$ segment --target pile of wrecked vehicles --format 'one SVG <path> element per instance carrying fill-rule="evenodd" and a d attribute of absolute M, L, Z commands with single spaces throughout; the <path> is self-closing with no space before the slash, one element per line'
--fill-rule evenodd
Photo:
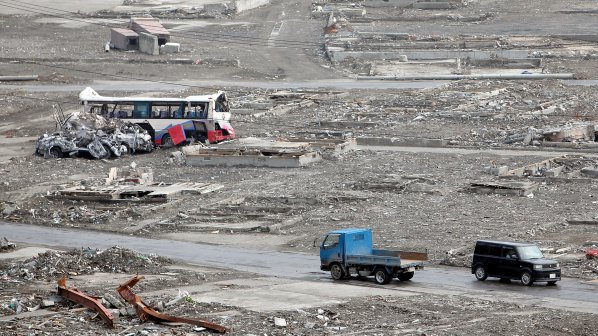
<path fill-rule="evenodd" d="M 195 142 L 214 143 L 235 139 L 235 130 L 229 122 L 231 115 L 226 93 L 222 91 L 213 94 L 180 98 L 152 97 L 104 97 L 89 87 L 79 93 L 80 102 L 83 106 L 83 112 L 75 112 L 66 118 L 59 106 L 54 105 L 54 116 L 58 127 L 54 133 L 42 135 L 37 141 L 36 152 L 47 158 L 56 158 L 83 154 L 98 159 L 111 158 L 140 151 L 151 152 L 156 145 L 166 148 Z"/>
<path fill-rule="evenodd" d="M 47 158 L 59 158 L 73 156 L 86 156 L 97 159 L 107 159 L 121 156 L 127 154 L 132 154 L 139 151 L 148 152 L 153 151 L 154 147 L 152 139 L 146 130 L 135 124 L 116 119 L 108 120 L 99 115 L 77 112 L 65 117 L 60 107 L 54 105 L 54 117 L 56 121 L 56 131 L 50 134 L 44 134 L 37 139 L 36 146 L 36 153 Z"/>

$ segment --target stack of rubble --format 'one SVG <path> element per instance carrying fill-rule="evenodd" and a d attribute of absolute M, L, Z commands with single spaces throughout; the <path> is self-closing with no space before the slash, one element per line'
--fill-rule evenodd
<path fill-rule="evenodd" d="M 0 265 L 0 275 L 10 278 L 16 278 L 26 280 L 54 279 L 65 275 L 92 274 L 96 272 L 122 273 L 137 272 L 149 272 L 155 270 L 162 270 L 165 264 L 171 264 L 170 259 L 153 255 L 146 255 L 124 248 L 115 246 L 103 251 L 87 248 L 77 249 L 67 252 L 47 251 L 23 262 Z"/>
<path fill-rule="evenodd" d="M 0 251 L 11 250 L 15 248 L 16 248 L 16 244 L 13 243 L 9 241 L 8 240 L 6 237 L 2 237 L 4 238 L 0 239 Z"/>

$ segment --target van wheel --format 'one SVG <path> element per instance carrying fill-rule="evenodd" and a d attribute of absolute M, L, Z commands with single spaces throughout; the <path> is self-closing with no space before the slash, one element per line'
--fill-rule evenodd
<path fill-rule="evenodd" d="M 374 274 L 375 280 L 376 283 L 381 284 L 388 284 L 391 280 L 391 276 L 388 272 L 385 267 L 381 267 L 376 270 Z"/>
<path fill-rule="evenodd" d="M 397 276 L 397 278 L 401 281 L 407 281 L 413 278 L 414 274 L 414 272 L 405 272 L 403 273 L 399 273 Z"/>
<path fill-rule="evenodd" d="M 524 286 L 531 286 L 533 283 L 533 279 L 531 273 L 528 271 L 524 271 L 521 275 L 521 281 Z"/>
<path fill-rule="evenodd" d="M 330 271 L 331 275 L 334 280 L 340 280 L 346 277 L 343 270 L 340 264 L 336 263 L 331 266 Z"/>
<path fill-rule="evenodd" d="M 475 272 L 474 273 L 477 280 L 482 281 L 486 280 L 488 275 L 484 267 L 485 266 L 479 265 L 475 268 Z"/>

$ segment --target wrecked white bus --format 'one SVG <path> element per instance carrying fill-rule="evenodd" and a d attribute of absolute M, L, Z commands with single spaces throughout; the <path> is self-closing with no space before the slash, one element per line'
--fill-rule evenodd
<path fill-rule="evenodd" d="M 133 97 L 110 97 L 102 96 L 88 86 L 78 95 L 85 111 L 100 114 L 107 118 L 115 118 L 124 119 L 140 126 L 148 131 L 157 146 L 170 147 L 183 141 L 195 140 L 204 142 L 215 143 L 235 138 L 235 131 L 229 121 L 231 115 L 226 93 L 221 91 L 214 94 L 181 98 Z M 180 136 L 173 129 L 181 129 L 185 132 Z"/>

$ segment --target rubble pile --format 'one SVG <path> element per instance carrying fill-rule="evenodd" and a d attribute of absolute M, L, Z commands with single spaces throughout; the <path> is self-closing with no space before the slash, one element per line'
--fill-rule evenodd
<path fill-rule="evenodd" d="M 4 237 L 0 239 L 0 252 L 12 250 L 16 248 L 16 244 L 11 242 L 5 237 Z"/>
<path fill-rule="evenodd" d="M 102 251 L 88 248 L 77 249 L 67 252 L 47 251 L 23 262 L 6 264 L 0 264 L 0 275 L 27 280 L 55 279 L 65 275 L 92 274 L 97 272 L 118 273 L 141 272 L 146 273 L 161 269 L 166 264 L 172 263 L 168 258 L 161 257 L 154 255 L 145 255 L 117 246 Z"/>
<path fill-rule="evenodd" d="M 55 110 L 55 116 L 58 127 L 53 134 L 44 134 L 38 138 L 36 145 L 36 153 L 47 158 L 57 158 L 85 154 L 89 154 L 92 158 L 103 159 L 129 154 L 139 151 L 151 152 L 154 148 L 151 137 L 146 130 L 135 124 L 118 119 L 108 119 L 96 114 L 76 112 L 63 119 L 61 112 Z"/>

